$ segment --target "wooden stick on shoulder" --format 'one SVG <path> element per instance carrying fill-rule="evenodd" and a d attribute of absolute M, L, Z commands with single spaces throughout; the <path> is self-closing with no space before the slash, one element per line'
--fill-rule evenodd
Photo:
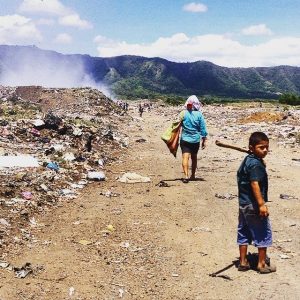
<path fill-rule="evenodd" d="M 233 149 L 238 151 L 250 154 L 250 151 L 246 149 L 236 146 L 231 145 L 224 143 L 221 142 L 217 140 L 215 142 L 216 145 L 221 147 Z"/>

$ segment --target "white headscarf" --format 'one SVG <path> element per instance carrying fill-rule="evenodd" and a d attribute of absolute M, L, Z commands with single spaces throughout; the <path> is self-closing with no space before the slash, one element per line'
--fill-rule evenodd
<path fill-rule="evenodd" d="M 187 104 L 192 104 L 193 108 L 193 110 L 195 110 L 199 111 L 201 107 L 201 104 L 197 97 L 194 95 L 192 95 L 187 98 L 189 99 L 187 99 L 185 104 L 184 107 L 187 108 Z"/>

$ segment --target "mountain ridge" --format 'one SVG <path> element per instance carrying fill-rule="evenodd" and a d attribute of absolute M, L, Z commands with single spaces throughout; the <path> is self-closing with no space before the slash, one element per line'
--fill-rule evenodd
<path fill-rule="evenodd" d="M 0 45 L 0 84 L 6 84 L 14 81 L 9 78 L 13 78 L 18 83 L 18 75 L 22 74 L 27 80 L 24 85 L 30 85 L 29 74 L 33 76 L 31 84 L 40 85 L 39 81 L 43 78 L 46 84 L 53 85 L 57 84 L 55 78 L 59 84 L 60 75 L 65 82 L 70 75 L 70 79 L 64 84 L 69 86 L 82 84 L 91 82 L 106 86 L 117 96 L 128 98 L 139 98 L 154 97 L 160 95 L 174 95 L 183 96 L 194 94 L 201 96 L 206 95 L 237 98 L 277 98 L 280 93 L 293 93 L 300 94 L 300 67 L 286 65 L 271 67 L 262 67 L 236 68 L 219 66 L 211 62 L 206 61 L 186 62 L 177 63 L 158 57 L 149 58 L 141 56 L 126 55 L 111 57 L 94 57 L 87 54 L 64 54 L 51 50 L 42 50 L 35 46 L 18 46 Z M 61 80 L 61 84 L 65 83 Z"/>

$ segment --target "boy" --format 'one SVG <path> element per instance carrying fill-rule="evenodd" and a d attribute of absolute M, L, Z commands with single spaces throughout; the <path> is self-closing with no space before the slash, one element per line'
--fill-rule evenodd
<path fill-rule="evenodd" d="M 257 271 L 262 274 L 272 273 L 276 271 L 276 267 L 266 264 L 267 252 L 267 247 L 271 246 L 272 242 L 272 233 L 270 223 L 268 218 L 269 214 L 266 204 L 268 200 L 268 177 L 263 159 L 267 155 L 269 148 L 269 138 L 262 132 L 253 132 L 249 139 L 249 146 L 250 154 L 246 156 L 237 173 L 239 201 L 239 218 L 237 238 L 237 242 L 239 246 L 240 256 L 240 262 L 238 268 L 239 271 L 246 271 L 251 268 L 247 259 L 247 246 L 253 241 L 258 250 L 258 260 Z"/>

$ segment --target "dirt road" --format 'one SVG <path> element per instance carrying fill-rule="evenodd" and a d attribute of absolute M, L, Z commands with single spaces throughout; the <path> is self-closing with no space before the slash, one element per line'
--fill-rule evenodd
<path fill-rule="evenodd" d="M 142 120 L 136 119 L 134 126 L 128 127 L 130 142 L 128 153 L 113 166 L 106 170 L 107 181 L 90 185 L 76 200 L 65 201 L 56 209 L 36 218 L 37 226 L 32 229 L 34 239 L 23 246 L 16 244 L 6 260 L 17 267 L 29 261 L 35 270 L 24 279 L 15 278 L 14 273 L 0 268 L 0 300 L 33 299 L 199 299 L 300 299 L 299 243 L 300 213 L 300 199 L 280 199 L 279 194 L 300 196 L 300 165 L 290 159 L 300 153 L 292 149 L 279 149 L 272 140 L 272 152 L 267 158 L 270 186 L 270 212 L 274 235 L 274 246 L 268 251 L 272 261 L 277 265 L 278 272 L 267 275 L 259 275 L 253 270 L 239 273 L 234 265 L 214 278 L 208 275 L 228 266 L 237 259 L 238 251 L 236 244 L 237 206 L 236 171 L 245 154 L 231 150 L 219 148 L 214 145 L 216 130 L 211 125 L 208 129 L 211 135 L 207 149 L 199 152 L 197 176 L 199 180 L 185 184 L 179 180 L 182 176 L 180 154 L 177 159 L 170 155 L 159 136 L 168 123 L 167 118 L 154 111 L 145 113 Z M 124 184 L 116 180 L 118 176 L 130 171 L 151 178 L 151 183 Z M 117 197 L 107 197 L 103 195 L 109 190 Z M 162 179 L 169 187 L 157 185 Z M 147 142 L 135 142 L 142 138 Z M 250 248 L 250 252 L 255 252 L 255 248 Z M 248 136 L 246 132 L 244 144 Z"/>

